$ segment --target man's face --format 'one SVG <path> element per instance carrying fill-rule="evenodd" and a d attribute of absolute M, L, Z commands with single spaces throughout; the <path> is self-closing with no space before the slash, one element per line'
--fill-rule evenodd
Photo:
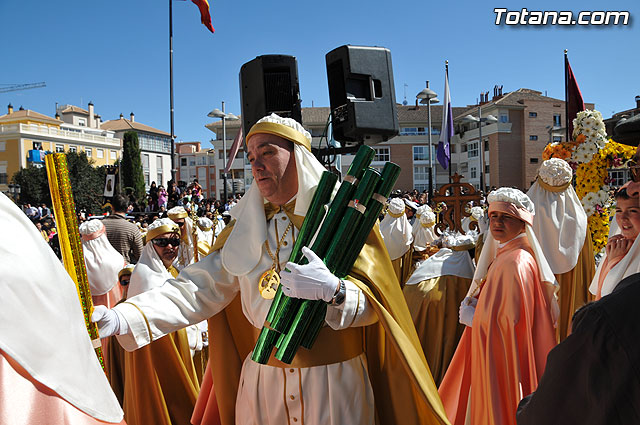
<path fill-rule="evenodd" d="M 252 173 L 260 192 L 264 198 L 277 205 L 282 205 L 292 198 L 297 192 L 298 186 L 295 156 L 293 152 L 293 143 L 274 135 L 268 134 L 255 134 L 248 143 L 247 155 L 252 168 Z"/>
<path fill-rule="evenodd" d="M 180 227 L 181 236 L 184 237 L 186 232 L 185 219 L 183 218 L 179 218 L 181 219 L 176 219 L 172 220 Z"/>
<path fill-rule="evenodd" d="M 180 239 L 177 233 L 165 233 L 158 236 L 151 241 L 156 252 L 163 262 L 165 267 L 169 267 L 173 262 L 177 256 L 180 243 Z"/>
<path fill-rule="evenodd" d="M 492 235 L 498 242 L 503 243 L 511 240 L 524 231 L 525 223 L 521 220 L 510 215 L 497 211 L 493 211 L 489 214 L 490 224 L 490 230 Z"/>

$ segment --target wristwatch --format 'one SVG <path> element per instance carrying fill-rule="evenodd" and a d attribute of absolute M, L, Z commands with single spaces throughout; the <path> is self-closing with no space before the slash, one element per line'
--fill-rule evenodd
<path fill-rule="evenodd" d="M 346 287 L 344 281 L 340 278 L 338 287 L 336 292 L 332 298 L 330 302 L 330 305 L 335 306 L 339 306 L 344 303 L 346 296 Z"/>

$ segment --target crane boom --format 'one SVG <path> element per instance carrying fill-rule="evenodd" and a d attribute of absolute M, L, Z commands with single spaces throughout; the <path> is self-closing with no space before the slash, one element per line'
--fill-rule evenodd
<path fill-rule="evenodd" d="M 46 87 L 46 83 L 44 82 L 40 82 L 36 83 L 20 84 L 9 85 L 5 87 L 0 87 L 0 93 L 23 90 L 45 87 Z"/>

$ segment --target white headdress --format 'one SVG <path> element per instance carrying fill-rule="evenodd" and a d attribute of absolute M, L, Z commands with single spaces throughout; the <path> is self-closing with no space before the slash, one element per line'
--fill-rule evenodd
<path fill-rule="evenodd" d="M 418 222 L 413 225 L 414 235 L 414 239 L 413 243 L 415 251 L 424 251 L 429 243 L 430 245 L 436 238 L 433 228 L 436 220 L 435 214 L 430 210 L 423 210 L 423 212 L 419 218 Z"/>
<path fill-rule="evenodd" d="M 574 189 L 571 185 L 572 175 L 572 170 L 568 163 L 561 159 L 554 158 L 544 161 L 538 172 L 538 179 L 531 187 L 527 194 L 535 205 L 538 212 L 535 216 L 532 228 L 539 241 L 553 272 L 557 275 L 572 270 L 576 265 L 587 235 L 587 217 Z"/>
<path fill-rule="evenodd" d="M 452 233 L 446 232 L 441 237 L 443 247 L 435 254 L 426 259 L 415 271 L 406 283 L 406 285 L 416 284 L 428 279 L 447 275 L 452 276 L 456 276 L 467 279 L 473 279 L 474 269 L 471 257 L 468 250 L 474 248 L 477 234 L 468 234 Z"/>
<path fill-rule="evenodd" d="M 387 214 L 380 224 L 380 230 L 386 247 L 391 259 L 394 260 L 403 256 L 409 249 L 413 240 L 412 227 L 405 213 L 405 204 L 403 200 L 399 198 L 392 198 L 389 202 L 388 210 Z"/>
<path fill-rule="evenodd" d="M 108 240 L 105 233 L 105 228 L 102 222 L 96 218 L 82 223 L 79 227 L 79 231 L 81 236 L 88 281 L 93 296 L 103 295 L 110 291 L 115 285 L 118 280 L 118 273 L 123 268 L 125 261 L 123 257 L 111 244 Z"/>

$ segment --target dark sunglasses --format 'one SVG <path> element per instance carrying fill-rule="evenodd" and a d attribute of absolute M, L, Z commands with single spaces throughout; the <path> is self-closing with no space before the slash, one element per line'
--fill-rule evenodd
<path fill-rule="evenodd" d="M 175 247 L 179 246 L 180 242 L 180 238 L 157 238 L 150 241 L 155 245 L 156 245 L 160 247 L 165 247 L 169 245 L 170 244 L 174 247 Z"/>
<path fill-rule="evenodd" d="M 633 182 L 640 182 L 640 165 L 633 161 L 629 161 L 627 164 L 627 168 L 629 169 L 630 175 Z"/>
<path fill-rule="evenodd" d="M 128 279 L 122 279 L 120 282 L 121 285 L 123 286 L 127 286 L 129 284 L 130 280 Z"/>

